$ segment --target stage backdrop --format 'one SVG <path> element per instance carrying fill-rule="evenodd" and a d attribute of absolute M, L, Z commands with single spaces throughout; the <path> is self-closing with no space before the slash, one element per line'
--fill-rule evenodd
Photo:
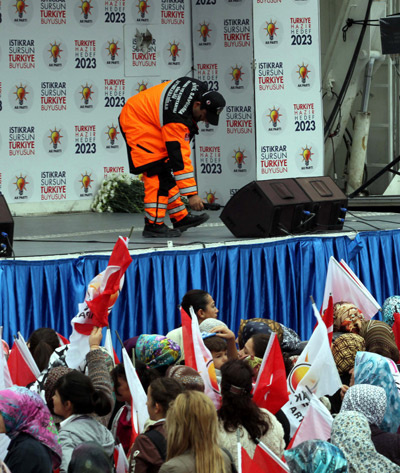
<path fill-rule="evenodd" d="M 324 174 L 323 160 L 324 154 L 322 105 L 320 88 L 321 78 L 319 17 L 319 0 L 253 0 L 254 34 L 255 84 L 256 120 L 257 144 L 256 148 L 257 160 L 257 180 L 294 177 L 319 176 Z"/>
<path fill-rule="evenodd" d="M 87 209 L 102 179 L 110 173 L 127 171 L 126 149 L 118 125 L 118 118 L 121 108 L 129 97 L 152 85 L 190 73 L 192 64 L 190 23 L 190 0 L 41 0 L 3 0 L 0 4 L 1 23 L 0 36 L 0 66 L 2 71 L 0 81 L 0 188 L 9 203 L 16 212 L 23 207 L 43 212 L 50 211 Z M 153 35 L 147 51 L 140 51 L 137 42 L 137 33 L 141 37 Z"/>
<path fill-rule="evenodd" d="M 196 140 L 196 152 L 197 178 L 203 197 L 211 203 L 215 202 L 224 205 L 236 191 L 255 178 L 256 169 L 254 111 L 253 62 L 253 49 L 252 6 L 250 1 L 237 1 L 225 0 L 205 1 L 199 0 L 193 3 L 193 22 L 192 37 L 194 52 L 194 65 L 196 77 L 207 82 L 209 87 L 224 94 L 227 104 L 225 111 L 221 116 L 219 126 L 215 127 L 207 124 L 200 124 L 200 133 Z"/>
<path fill-rule="evenodd" d="M 4 0 L 0 4 L 0 64 L 2 71 L 0 82 L 0 188 L 15 213 L 44 212 L 87 209 L 102 179 L 111 172 L 127 171 L 126 154 L 117 119 L 121 108 L 130 96 L 165 80 L 192 74 L 208 83 L 209 88 L 220 91 L 226 97 L 227 105 L 218 128 L 203 125 L 196 141 L 196 168 L 200 195 L 209 201 L 225 204 L 236 191 L 251 180 L 323 174 L 322 118 L 320 93 L 319 0 L 195 0 L 137 0 L 54 0 L 50 1 Z M 140 41 L 152 38 L 146 50 L 140 50 Z"/>

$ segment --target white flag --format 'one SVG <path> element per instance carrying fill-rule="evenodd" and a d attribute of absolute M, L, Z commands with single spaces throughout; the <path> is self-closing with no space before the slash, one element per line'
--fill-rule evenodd
<path fill-rule="evenodd" d="M 315 395 L 313 395 L 302 422 L 301 422 L 300 426 L 290 444 L 290 449 L 305 441 L 317 439 L 326 441 L 330 438 L 333 419 L 329 411 Z"/>
<path fill-rule="evenodd" d="M 341 388 L 342 384 L 331 350 L 328 337 L 327 329 L 314 302 L 312 305 L 314 314 L 317 319 L 318 324 L 313 333 L 306 346 L 300 355 L 295 365 L 288 376 L 288 387 L 289 391 L 294 393 L 298 388 L 302 390 L 309 390 L 318 397 L 325 395 L 332 395 Z"/>
<path fill-rule="evenodd" d="M 381 308 L 379 304 L 366 288 L 355 274 L 342 259 L 340 263 L 331 255 L 329 262 L 325 286 L 323 303 L 322 307 L 324 311 L 328 305 L 329 295 L 332 294 L 334 303 L 344 301 L 353 303 L 363 314 L 366 320 L 371 319 Z"/>
<path fill-rule="evenodd" d="M 144 425 L 149 416 L 146 403 L 147 401 L 147 396 L 137 374 L 130 358 L 125 348 L 122 348 L 123 363 L 124 365 L 127 382 L 132 396 L 132 409 L 131 413 L 133 420 L 135 431 L 137 435 L 143 433 Z"/>

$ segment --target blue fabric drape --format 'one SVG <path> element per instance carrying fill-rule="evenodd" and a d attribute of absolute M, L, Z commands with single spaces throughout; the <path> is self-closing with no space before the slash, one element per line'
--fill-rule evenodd
<path fill-rule="evenodd" d="M 272 318 L 296 330 L 303 339 L 308 338 L 314 325 L 309 296 L 313 295 L 319 308 L 322 302 L 327 267 L 330 256 L 346 261 L 381 304 L 389 295 L 400 294 L 399 270 L 400 264 L 400 230 L 359 233 L 353 241 L 347 237 L 303 237 L 249 245 L 227 246 L 197 250 L 156 252 L 136 255 L 127 271 L 124 288 L 110 316 L 110 325 L 113 331 L 117 329 L 123 339 L 142 333 L 166 333 L 180 324 L 179 304 L 186 291 L 193 288 L 202 288 L 212 295 L 220 311 L 219 317 L 237 332 L 240 319 L 260 316 Z M 7 259 L 0 261 L 0 324 L 4 326 L 4 339 L 10 343 L 18 330 L 26 337 L 36 328 L 44 326 L 52 327 L 68 337 L 71 330 L 70 321 L 77 312 L 79 303 L 83 301 L 87 285 L 92 278 L 106 267 L 109 256 L 91 255 L 70 259 L 35 261 L 14 261 Z"/>

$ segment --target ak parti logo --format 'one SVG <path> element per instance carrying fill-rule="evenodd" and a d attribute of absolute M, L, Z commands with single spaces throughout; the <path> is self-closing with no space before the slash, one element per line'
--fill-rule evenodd
<path fill-rule="evenodd" d="M 302 163 L 304 163 L 307 168 L 311 166 L 311 162 L 312 160 L 311 156 L 315 155 L 312 152 L 312 148 L 313 147 L 305 145 L 307 146 L 304 148 L 302 148 L 302 151 L 300 155 L 302 158 Z"/>
<path fill-rule="evenodd" d="M 298 65 L 298 71 L 297 69 L 298 75 L 298 77 L 301 81 L 301 86 L 305 86 L 307 83 L 309 79 L 310 70 L 309 65 L 302 62 L 302 65 Z"/>
<path fill-rule="evenodd" d="M 265 30 L 268 37 L 269 41 L 274 41 L 276 36 L 277 36 L 277 30 L 279 29 L 276 25 L 277 21 L 273 21 L 271 18 L 270 21 L 269 21 L 264 29 Z"/>
<path fill-rule="evenodd" d="M 81 5 L 79 5 L 80 11 L 81 9 L 81 14 L 85 20 L 87 20 L 90 14 L 91 16 L 93 6 L 92 8 L 91 1 L 93 0 L 81 0 Z"/>
<path fill-rule="evenodd" d="M 62 143 L 61 142 L 60 140 L 64 137 L 61 134 L 61 129 L 59 130 L 58 131 L 55 127 L 54 130 L 51 130 L 50 128 L 50 134 L 48 137 L 50 140 L 50 144 L 52 144 L 54 150 L 57 150 L 58 146 Z"/>
<path fill-rule="evenodd" d="M 238 169 L 241 169 L 245 163 L 245 159 L 248 157 L 245 155 L 245 151 L 239 148 L 236 150 L 234 150 L 234 153 L 232 157 L 235 161 L 236 166 L 237 164 Z"/>
<path fill-rule="evenodd" d="M 148 15 L 148 9 L 150 8 L 149 1 L 150 0 L 140 0 L 137 5 L 138 11 L 140 14 L 141 19 L 144 19 L 146 15 L 147 13 Z"/>
<path fill-rule="evenodd" d="M 169 43 L 169 51 L 170 57 L 171 57 L 173 62 L 177 62 L 176 61 L 179 56 L 179 52 L 182 50 L 179 47 L 179 43 L 173 42 L 174 43 Z"/>
<path fill-rule="evenodd" d="M 21 172 L 20 176 L 14 176 L 16 177 L 16 181 L 14 183 L 16 187 L 16 189 L 14 190 L 18 191 L 19 195 L 19 196 L 23 196 L 25 190 L 26 191 L 27 190 L 26 185 L 30 183 L 27 180 L 27 175 L 23 176 Z"/>
<path fill-rule="evenodd" d="M 54 43 L 50 43 L 50 49 L 48 50 L 50 54 L 50 58 L 52 58 L 54 64 L 56 64 L 61 57 L 60 53 L 62 52 L 61 45 L 61 43 L 57 44 L 56 40 Z"/>
<path fill-rule="evenodd" d="M 24 14 L 26 14 L 26 7 L 30 6 L 23 0 L 18 0 L 14 5 L 16 9 L 16 13 L 18 13 L 18 18 L 21 19 L 23 18 Z"/>
<path fill-rule="evenodd" d="M 231 76 L 232 76 L 231 80 L 234 81 L 234 85 L 237 87 L 239 87 L 241 82 L 243 79 L 244 72 L 242 70 L 242 66 L 238 66 L 237 64 L 233 67 L 230 68 L 232 69 Z"/>
<path fill-rule="evenodd" d="M 138 86 L 136 90 L 138 93 L 142 92 L 146 90 L 147 90 L 148 82 L 144 82 L 145 81 L 136 84 L 138 85 Z"/>
<path fill-rule="evenodd" d="M 108 131 L 106 132 L 107 138 L 107 139 L 112 147 L 114 145 L 116 140 L 118 140 L 117 135 L 119 134 L 117 126 L 116 127 L 113 123 L 111 126 L 106 126 L 108 127 Z"/>
<path fill-rule="evenodd" d="M 118 56 L 118 50 L 120 49 L 118 46 L 118 41 L 114 41 L 114 39 L 112 39 L 112 42 L 108 41 L 108 45 L 106 49 L 111 60 L 111 61 L 115 61 L 116 56 Z"/>
<path fill-rule="evenodd" d="M 203 21 L 205 22 L 199 24 L 199 28 L 198 31 L 200 34 L 200 38 L 202 41 L 202 42 L 206 44 L 209 43 L 210 33 L 212 30 L 210 27 L 210 23 L 206 23 L 206 21 Z"/>
<path fill-rule="evenodd" d="M 93 180 L 91 177 L 92 174 L 90 174 L 86 170 L 84 174 L 81 174 L 81 178 L 78 182 L 82 183 L 81 184 L 81 189 L 83 189 L 84 193 L 87 195 L 92 186 L 91 185 L 93 181 Z"/>
<path fill-rule="evenodd" d="M 280 117 L 282 117 L 282 115 L 283 114 L 279 113 L 280 108 L 276 108 L 275 106 L 271 109 L 269 109 L 269 113 L 268 116 L 273 128 L 277 128 L 278 125 L 280 121 Z"/>
<path fill-rule="evenodd" d="M 216 191 L 209 190 L 208 192 L 205 192 L 205 196 L 206 202 L 210 204 L 214 203 L 219 199 L 215 196 L 216 192 Z"/>
<path fill-rule="evenodd" d="M 82 85 L 81 87 L 82 89 L 80 93 L 81 95 L 81 100 L 83 100 L 85 105 L 87 105 L 89 104 L 89 100 L 93 100 L 92 95 L 93 97 L 92 85 L 89 86 L 87 82 L 85 86 Z"/>
<path fill-rule="evenodd" d="M 18 86 L 14 86 L 16 87 L 16 91 L 13 93 L 17 96 L 16 97 L 17 102 L 18 100 L 19 106 L 23 106 L 25 100 L 26 102 L 27 98 L 26 96 L 30 93 L 28 92 L 27 91 L 27 86 L 20 83 L 20 85 Z"/>

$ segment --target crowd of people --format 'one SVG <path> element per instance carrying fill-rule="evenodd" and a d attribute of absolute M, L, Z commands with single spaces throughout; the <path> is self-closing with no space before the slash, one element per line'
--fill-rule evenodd
<path fill-rule="evenodd" d="M 115 472 L 114 447 L 120 444 L 127 457 L 129 473 L 232 473 L 243 470 L 238 443 L 249 458 L 254 457 L 258 445 L 265 445 L 273 455 L 286 462 L 288 470 L 295 473 L 384 472 L 400 472 L 400 375 L 396 367 L 400 357 L 392 327 L 400 298 L 394 296 L 386 300 L 383 309 L 383 321 L 365 319 L 361 311 L 350 302 L 337 302 L 334 307 L 334 332 L 331 350 L 343 384 L 336 394 L 321 399 L 334 417 L 329 439 L 310 439 L 290 449 L 291 433 L 289 421 L 282 409 L 274 413 L 258 406 L 252 399 L 254 384 L 272 333 L 276 334 L 288 375 L 306 344 L 293 330 L 270 319 L 242 319 L 237 335 L 218 318 L 218 310 L 212 296 L 205 291 L 195 289 L 186 293 L 181 304 L 185 311 L 196 315 L 204 344 L 212 355 L 221 397 L 219 410 L 205 393 L 204 380 L 198 372 L 185 364 L 182 327 L 177 328 L 165 335 L 141 334 L 125 341 L 124 345 L 135 366 L 136 371 L 147 397 L 148 418 L 142 431 L 137 434 L 132 426 L 131 398 L 136 394 L 130 391 L 127 372 L 123 364 L 117 364 L 102 346 L 102 330 L 95 326 L 89 338 L 90 350 L 81 371 L 67 367 L 65 354 L 68 346 L 61 346 L 57 333 L 51 328 L 37 329 L 28 339 L 27 345 L 41 372 L 36 381 L 27 386 L 15 386 L 0 391 L 0 433 L 6 434 L 10 441 L 1 471 L 16 473 L 52 473 Z"/>

